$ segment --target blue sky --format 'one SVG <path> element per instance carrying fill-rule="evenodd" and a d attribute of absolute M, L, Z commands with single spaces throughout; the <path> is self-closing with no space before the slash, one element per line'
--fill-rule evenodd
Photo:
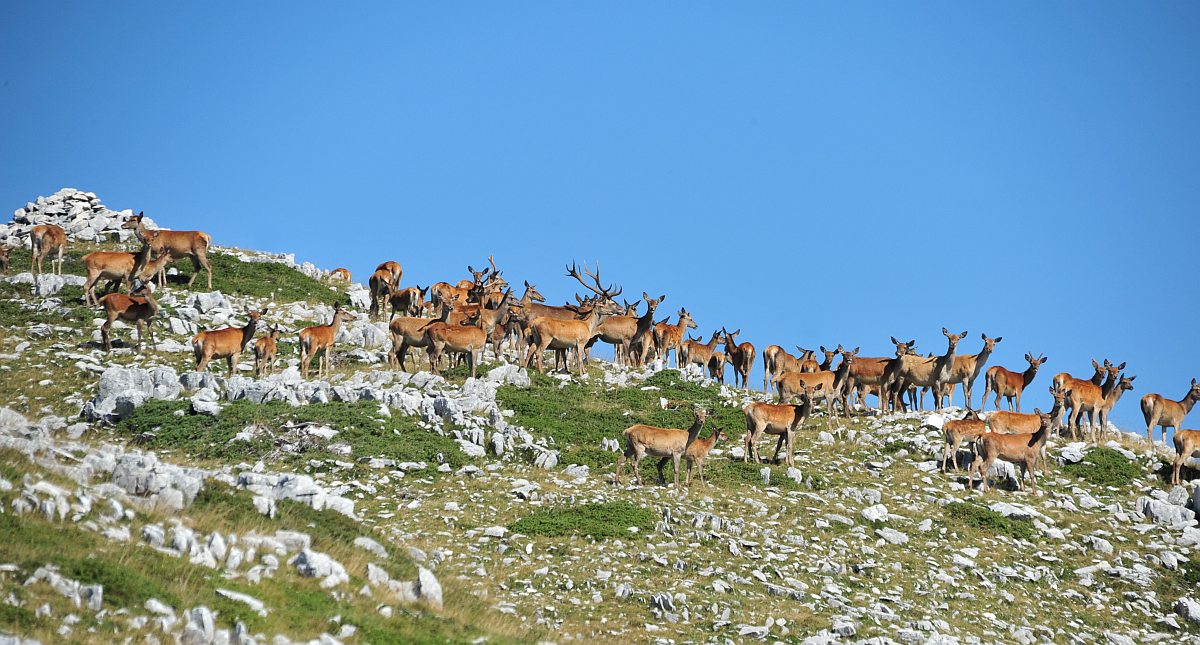
<path fill-rule="evenodd" d="M 1050 356 L 1027 401 L 1047 405 L 1049 377 L 1061 370 L 1085 374 L 1092 356 L 1127 361 L 1137 389 L 1119 403 L 1113 420 L 1135 430 L 1142 422 L 1136 399 L 1151 390 L 1179 397 L 1199 371 L 1194 276 L 1200 169 L 1200 7 L 1193 3 L 352 3 L 121 3 L 4 3 L 0 18 L 0 203 L 11 209 L 66 185 L 96 192 L 110 207 L 143 210 L 166 227 L 208 230 L 217 243 L 290 252 L 325 267 L 348 266 L 361 279 L 381 259 L 401 261 L 407 285 L 456 278 L 492 253 L 510 278 L 532 280 L 555 303 L 575 292 L 562 267 L 572 259 L 601 260 L 605 276 L 632 293 L 667 293 L 666 310 L 690 309 L 705 336 L 723 324 L 757 345 L 861 345 L 866 356 L 889 352 L 888 335 L 918 339 L 920 350 L 944 351 L 943 326 L 972 332 L 963 349 L 978 352 L 980 331 L 1005 337 L 992 361 L 1016 368 L 1027 350 Z"/>

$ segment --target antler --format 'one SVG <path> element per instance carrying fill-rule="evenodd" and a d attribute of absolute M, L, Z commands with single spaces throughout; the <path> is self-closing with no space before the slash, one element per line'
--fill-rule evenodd
<path fill-rule="evenodd" d="M 584 273 L 591 277 L 595 284 L 595 287 L 586 283 L 579 273 L 577 265 L 573 262 L 571 266 L 567 268 L 567 276 L 575 278 L 582 285 L 589 290 L 601 297 L 608 300 L 612 300 L 623 292 L 623 287 L 618 287 L 614 292 L 613 285 L 609 285 L 607 288 L 603 287 L 599 276 L 600 270 L 599 263 L 597 263 L 597 268 L 595 273 L 589 272 L 585 263 L 583 269 Z"/>

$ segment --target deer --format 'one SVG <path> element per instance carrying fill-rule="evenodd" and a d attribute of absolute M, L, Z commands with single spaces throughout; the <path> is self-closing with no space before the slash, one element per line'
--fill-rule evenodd
<path fill-rule="evenodd" d="M 801 353 L 800 357 L 794 356 L 778 345 L 773 345 L 764 350 L 763 358 L 764 378 L 764 391 L 768 391 L 777 385 L 779 378 L 784 374 L 803 371 L 803 363 L 806 350 L 797 346 Z M 811 359 L 812 353 L 808 352 L 807 356 Z M 767 351 L 772 352 L 769 358 Z"/>
<path fill-rule="evenodd" d="M 302 378 L 307 379 L 310 363 L 313 357 L 320 354 L 318 362 L 318 377 L 325 375 L 332 366 L 331 351 L 338 331 L 344 320 L 357 320 L 355 315 L 342 307 L 341 303 L 335 303 L 333 319 L 330 324 L 307 327 L 299 332 L 299 340 Z"/>
<path fill-rule="evenodd" d="M 953 334 L 943 327 L 942 333 L 948 340 L 947 353 L 941 356 L 930 358 L 908 355 L 903 356 L 889 365 L 889 372 L 885 374 L 883 392 L 893 399 L 893 408 L 899 408 L 903 402 L 898 400 L 904 389 L 909 386 L 930 386 L 936 393 L 942 383 L 946 381 L 951 371 L 957 344 L 968 335 L 966 331 L 959 334 Z M 940 401 L 935 401 L 935 409 L 940 409 Z"/>
<path fill-rule="evenodd" d="M 675 489 L 679 489 L 679 466 L 684 455 L 698 436 L 707 418 L 707 411 L 702 408 L 696 408 L 694 412 L 694 420 L 690 429 L 665 428 L 635 423 L 624 430 L 625 450 L 617 455 L 616 472 L 616 484 L 621 485 L 621 474 L 626 461 L 630 460 L 635 481 L 639 485 L 643 485 L 639 468 L 640 460 L 647 456 L 672 459 L 674 464 Z"/>
<path fill-rule="evenodd" d="M 104 310 L 106 319 L 101 328 L 102 341 L 106 351 L 112 351 L 110 330 L 114 321 L 119 320 L 135 323 L 137 331 L 137 348 L 141 350 L 143 334 L 143 323 L 152 348 L 157 349 L 153 334 L 153 320 L 161 309 L 153 295 L 153 285 L 144 282 L 140 287 L 129 295 L 118 293 L 111 293 L 101 297 L 98 303 Z"/>
<path fill-rule="evenodd" d="M 416 317 L 425 307 L 424 298 L 430 287 L 422 288 L 418 286 L 414 286 L 396 290 L 391 290 L 388 296 L 388 301 L 391 311 L 389 321 L 399 315 Z"/>
<path fill-rule="evenodd" d="M 145 244 L 138 253 L 120 252 L 108 252 L 98 251 L 87 254 L 82 259 L 85 268 L 86 278 L 83 287 L 85 294 L 85 305 L 99 305 L 94 289 L 100 279 L 108 280 L 110 289 L 115 283 L 117 290 L 122 284 L 131 283 L 135 280 L 147 281 L 173 260 L 169 249 L 153 260 L 148 260 L 151 248 Z"/>
<path fill-rule="evenodd" d="M 1200 430 L 1184 429 L 1176 429 L 1173 436 L 1173 441 L 1176 453 L 1172 466 L 1171 485 L 1180 485 L 1180 474 L 1182 466 L 1191 457 L 1200 455 Z"/>
<path fill-rule="evenodd" d="M 727 361 L 725 352 L 717 350 L 712 353 L 708 363 L 708 368 L 710 377 L 723 385 L 725 368 Z"/>
<path fill-rule="evenodd" d="M 62 227 L 52 224 L 35 225 L 31 230 L 31 273 L 37 275 L 42 273 L 42 263 L 44 258 L 57 249 L 57 259 L 51 261 L 52 273 L 62 274 L 63 255 L 66 244 L 66 232 Z M 54 267 L 57 262 L 57 271 Z"/>
<path fill-rule="evenodd" d="M 891 364 L 898 361 L 903 356 L 915 351 L 916 339 L 903 343 L 891 337 L 896 352 L 894 358 L 880 357 L 856 357 L 853 363 L 850 367 L 848 387 L 843 391 L 843 404 L 848 408 L 848 395 L 850 390 L 855 390 L 862 405 L 866 407 L 865 396 L 871 388 L 880 388 L 875 394 L 879 395 L 881 412 L 885 409 L 886 402 L 882 394 L 881 386 L 888 369 Z"/>
<path fill-rule="evenodd" d="M 711 435 L 706 438 L 697 438 L 691 442 L 684 454 L 684 460 L 686 464 L 686 478 L 685 483 L 687 487 L 691 488 L 692 470 L 694 465 L 696 466 L 701 484 L 707 487 L 707 483 L 704 477 L 704 464 L 709 453 L 719 440 L 723 432 L 720 427 L 716 427 Z M 662 470 L 671 457 L 662 457 L 657 465 L 660 484 L 666 481 Z"/>
<path fill-rule="evenodd" d="M 1093 376 L 1089 379 L 1079 379 L 1066 372 L 1060 372 L 1053 377 L 1052 384 L 1060 389 L 1068 389 L 1071 384 L 1075 382 L 1090 382 L 1095 385 L 1101 385 L 1108 370 L 1112 365 L 1110 359 L 1105 359 L 1103 364 L 1099 363 L 1094 359 L 1091 360 L 1094 370 Z M 1121 369 L 1123 369 L 1123 363 Z"/>
<path fill-rule="evenodd" d="M 269 328 L 266 335 L 256 340 L 254 344 L 255 364 L 255 370 L 257 378 L 262 378 L 273 373 L 278 350 L 278 340 L 281 335 L 281 329 L 276 325 Z"/>
<path fill-rule="evenodd" d="M 985 374 L 985 389 L 982 396 L 981 411 L 986 410 L 986 401 L 989 393 L 995 392 L 995 408 L 999 410 L 1001 397 L 1006 398 L 1010 411 L 1020 412 L 1020 402 L 1022 393 L 1035 377 L 1038 370 L 1049 358 L 1042 355 L 1036 357 L 1031 353 L 1026 353 L 1025 360 L 1029 363 L 1029 367 L 1023 372 L 1015 372 L 998 365 L 990 367 Z"/>
<path fill-rule="evenodd" d="M 405 362 L 408 350 L 413 347 L 428 348 L 428 340 L 424 329 L 430 323 L 432 319 L 405 316 L 392 319 L 389 324 L 389 330 L 392 342 L 392 350 L 388 356 L 388 364 L 393 367 L 398 366 L 401 371 L 406 371 Z M 419 368 L 419 361 L 415 359 L 414 372 Z M 450 309 L 443 309 L 445 314 L 450 314 Z"/>
<path fill-rule="evenodd" d="M 1153 427 L 1161 426 L 1164 443 L 1166 439 L 1166 427 L 1172 427 L 1178 431 L 1183 420 L 1200 398 L 1200 385 L 1193 377 L 1188 392 L 1178 401 L 1169 399 L 1160 394 L 1152 393 L 1143 396 L 1140 402 L 1142 411 L 1147 427 L 1147 440 L 1153 446 Z"/>
<path fill-rule="evenodd" d="M 781 346 L 776 344 L 766 346 L 762 352 L 763 368 L 763 391 L 770 391 L 773 383 L 775 371 L 775 367 L 778 357 L 782 354 L 787 353 L 785 349 Z"/>
<path fill-rule="evenodd" d="M 231 376 L 236 373 L 238 359 L 248 343 L 253 339 L 259 321 L 267 312 L 266 306 L 260 311 L 254 311 L 247 307 L 246 312 L 249 321 L 243 328 L 231 327 L 199 332 L 191 341 L 196 362 L 196 371 L 201 372 L 206 371 L 208 363 L 214 359 L 227 359 L 228 372 Z"/>
<path fill-rule="evenodd" d="M 494 309 L 481 309 L 473 316 L 477 325 L 457 325 L 445 322 L 431 322 L 426 326 L 425 331 L 430 357 L 431 368 L 437 374 L 441 355 L 446 350 L 466 354 L 471 378 L 475 378 L 478 365 L 481 361 L 483 351 L 490 339 L 491 334 L 502 316 L 507 314 L 512 291 L 508 291 L 498 307 Z"/>
<path fill-rule="evenodd" d="M 1005 434 L 1033 433 L 1038 429 L 1040 422 L 1040 416 L 1035 414 L 998 410 L 987 416 L 986 422 L 990 432 Z M 1049 391 L 1053 399 L 1053 406 L 1049 414 L 1052 420 L 1051 431 L 1060 430 L 1066 401 L 1066 391 L 1050 386 Z M 1042 452 L 1045 458 L 1045 451 L 1044 446 Z"/>
<path fill-rule="evenodd" d="M 806 349 L 796 345 L 797 350 L 801 353 L 799 358 L 800 362 L 798 366 L 798 371 L 805 373 L 813 373 L 820 370 L 820 365 L 815 359 L 815 350 Z"/>
<path fill-rule="evenodd" d="M 1079 430 L 1079 419 L 1085 412 L 1089 415 L 1089 425 L 1092 429 L 1092 442 L 1096 444 L 1097 434 L 1103 439 L 1109 413 L 1125 391 L 1134 390 L 1132 383 L 1137 376 L 1127 377 L 1122 375 L 1114 384 L 1114 379 L 1111 375 L 1103 387 L 1087 383 L 1075 383 L 1072 389 L 1066 390 L 1066 403 L 1072 410 L 1070 423 L 1073 437 L 1077 437 Z M 1097 419 L 1099 424 L 1098 433 L 1096 427 Z"/>
<path fill-rule="evenodd" d="M 801 428 L 811 411 L 814 390 L 822 388 L 821 383 L 815 388 L 807 384 L 802 384 L 800 394 L 800 403 L 796 404 L 784 403 L 778 404 L 759 402 L 751 402 L 743 408 L 746 426 L 744 461 L 752 460 L 756 463 L 761 463 L 761 457 L 757 446 L 759 438 L 764 434 L 775 435 L 779 438 L 772 461 L 778 463 L 780 450 L 786 443 L 785 463 L 789 466 L 793 466 L 794 437 L 797 430 Z"/>
<path fill-rule="evenodd" d="M 823 353 L 824 357 L 822 361 L 818 366 L 817 371 L 831 371 L 833 359 L 844 351 L 842 345 L 839 343 L 837 347 L 832 350 L 826 349 L 823 345 L 819 346 L 819 350 Z"/>
<path fill-rule="evenodd" d="M 7 244 L 0 244 L 0 272 L 4 275 L 8 275 L 10 270 L 9 263 L 10 265 L 10 250 Z"/>
<path fill-rule="evenodd" d="M 981 489 L 985 492 L 989 490 L 988 473 L 993 463 L 998 459 L 1019 465 L 1022 471 L 1018 478 L 1018 489 L 1022 488 L 1023 478 L 1028 475 L 1032 489 L 1037 492 L 1035 469 L 1048 436 L 1052 421 L 1051 416 L 1034 409 L 1039 418 L 1039 427 L 1034 433 L 1003 434 L 992 432 L 983 433 L 978 441 L 980 457 L 973 465 L 975 471 L 979 473 L 981 478 Z"/>
<path fill-rule="evenodd" d="M 941 463 L 942 472 L 948 472 L 947 463 L 953 461 L 955 470 L 958 470 L 957 456 L 963 441 L 977 441 L 987 430 L 987 425 L 977 412 L 968 410 L 962 419 L 949 420 L 944 423 L 942 429 L 946 443 L 944 447 Z"/>
<path fill-rule="evenodd" d="M 191 258 L 193 266 L 193 273 L 186 285 L 191 288 L 202 267 L 207 272 L 207 289 L 212 290 L 212 271 L 208 256 L 208 250 L 211 243 L 211 235 L 198 231 L 188 231 L 148 230 L 144 223 L 144 211 L 128 218 L 121 228 L 134 230 L 140 241 L 150 246 L 155 256 L 161 255 L 169 250 L 175 259 Z M 159 270 L 160 286 L 165 285 L 165 270 Z"/>
<path fill-rule="evenodd" d="M 847 352 L 843 351 L 843 360 L 835 371 L 805 372 L 794 372 L 782 375 L 775 383 L 780 403 L 787 403 L 794 397 L 808 390 L 821 392 L 825 400 L 827 427 L 831 428 L 834 411 L 833 401 L 840 400 L 843 404 L 843 413 L 848 419 L 849 413 L 844 396 L 847 385 L 859 349 L 857 346 L 853 351 Z"/>
<path fill-rule="evenodd" d="M 403 273 L 403 269 L 399 263 L 395 261 L 385 261 L 376 266 L 375 272 L 386 271 L 391 277 L 386 281 L 393 290 L 399 286 Z M 350 274 L 347 271 L 347 276 Z"/>
<path fill-rule="evenodd" d="M 683 357 L 685 364 L 694 364 L 699 365 L 702 371 L 708 365 L 716 349 L 717 344 L 721 338 L 721 334 L 719 330 L 714 330 L 708 343 L 702 343 L 698 340 L 689 340 L 683 343 L 680 352 Z"/>
<path fill-rule="evenodd" d="M 589 349 L 598 340 L 611 344 L 614 348 L 614 363 L 619 364 L 629 364 L 629 344 L 636 333 L 639 316 L 637 309 L 641 300 L 632 302 L 624 301 L 625 311 L 621 314 L 612 316 L 604 320 L 597 328 L 596 335 L 589 342 L 586 347 Z"/>
<path fill-rule="evenodd" d="M 339 267 L 331 271 L 329 275 L 330 280 L 335 281 L 343 281 L 348 283 L 351 282 L 351 272 L 345 268 Z"/>
<path fill-rule="evenodd" d="M 735 379 L 735 387 L 738 387 L 738 380 L 740 376 L 741 388 L 748 388 L 748 376 L 753 364 L 756 351 L 752 343 L 746 342 L 736 344 L 736 336 L 742 333 L 740 329 L 730 333 L 722 326 L 722 333 L 724 334 L 725 352 L 733 368 Z"/>
<path fill-rule="evenodd" d="M 970 411 L 973 392 L 974 382 L 992 354 L 996 344 L 1002 341 L 1002 337 L 988 338 L 985 333 L 980 333 L 985 346 L 976 354 L 955 355 L 949 375 L 943 385 L 942 391 L 933 393 L 939 398 L 939 406 L 942 396 L 947 398 L 946 406 L 953 406 L 953 385 L 961 382 L 966 403 L 966 408 Z"/>
<path fill-rule="evenodd" d="M 368 281 L 370 296 L 369 318 L 374 319 L 378 318 L 381 313 L 381 303 L 387 299 L 393 290 L 398 285 L 394 283 L 395 277 L 391 270 L 382 268 L 376 270 L 370 277 Z"/>
<path fill-rule="evenodd" d="M 650 297 L 648 293 L 644 291 L 642 297 L 647 306 L 646 312 L 636 320 L 634 334 L 628 344 L 628 353 L 631 365 L 638 366 L 644 365 L 654 348 L 650 346 L 653 342 L 653 336 L 654 316 L 657 308 L 666 298 L 665 293 L 656 299 Z"/>
<path fill-rule="evenodd" d="M 534 355 L 530 359 L 536 357 L 538 371 L 544 373 L 543 354 L 546 349 L 575 349 L 579 377 L 583 378 L 583 368 L 584 346 L 594 335 L 599 324 L 612 313 L 603 303 L 598 303 L 586 310 L 586 314 L 582 319 L 570 320 L 561 320 L 545 317 L 539 318 L 530 322 L 530 339 L 534 346 Z"/>
<path fill-rule="evenodd" d="M 675 349 L 675 365 L 677 369 L 681 367 L 680 358 L 680 349 L 683 343 L 683 337 L 686 329 L 696 329 L 697 325 L 687 310 L 682 307 L 678 313 L 678 323 L 674 325 L 663 323 L 655 326 L 653 331 L 656 346 L 661 353 L 664 365 L 666 364 L 670 351 Z"/>

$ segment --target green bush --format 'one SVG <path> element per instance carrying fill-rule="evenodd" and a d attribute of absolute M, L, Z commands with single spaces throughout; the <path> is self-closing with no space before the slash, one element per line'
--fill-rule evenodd
<path fill-rule="evenodd" d="M 526 535 L 557 537 L 575 535 L 597 538 L 632 537 L 642 536 L 653 529 L 657 516 L 651 511 L 623 501 L 586 504 L 580 506 L 548 508 L 539 510 L 530 515 L 520 519 L 509 526 L 510 530 Z M 629 531 L 629 527 L 638 527 L 635 534 Z"/>
<path fill-rule="evenodd" d="M 1136 479 L 1144 474 L 1138 466 L 1119 452 L 1108 447 L 1097 447 L 1087 452 L 1082 462 L 1067 464 L 1063 467 L 1063 472 L 1083 479 L 1094 485 L 1120 487 L 1128 486 Z"/>
<path fill-rule="evenodd" d="M 976 504 L 964 502 L 952 502 L 943 506 L 943 514 L 942 519 L 948 524 L 957 524 L 986 531 L 990 534 L 1006 535 L 1015 539 L 1031 541 L 1037 536 L 1034 527 L 1030 520 L 1007 517 L 990 509 Z"/>

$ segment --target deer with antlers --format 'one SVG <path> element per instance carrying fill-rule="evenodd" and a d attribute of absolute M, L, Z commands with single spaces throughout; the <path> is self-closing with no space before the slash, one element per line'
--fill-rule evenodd
<path fill-rule="evenodd" d="M 1038 370 L 1049 358 L 1042 355 L 1036 357 L 1031 353 L 1026 353 L 1025 360 L 1029 363 L 1029 367 L 1023 372 L 1014 372 L 998 365 L 989 368 L 985 375 L 985 388 L 981 402 L 981 411 L 986 410 L 986 401 L 990 393 L 995 393 L 995 408 L 1000 409 L 1001 396 L 1007 399 L 1009 411 L 1014 411 L 1014 398 L 1016 412 L 1020 412 L 1020 400 L 1023 391 L 1034 379 Z"/>
<path fill-rule="evenodd" d="M 238 359 L 247 345 L 253 338 L 260 319 L 267 311 L 266 306 L 260 311 L 254 311 L 247 307 L 246 312 L 249 321 L 243 328 L 229 327 L 215 330 L 199 332 L 191 341 L 196 362 L 196 371 L 206 371 L 208 363 L 214 359 L 226 358 L 229 372 L 230 376 L 236 373 Z"/>
<path fill-rule="evenodd" d="M 955 355 L 948 377 L 943 384 L 942 391 L 933 393 L 939 398 L 939 405 L 942 396 L 947 399 L 945 405 L 953 406 L 953 398 L 954 384 L 962 384 L 967 410 L 971 409 L 974 382 L 992 354 L 996 344 L 1002 341 L 1002 337 L 988 338 L 985 333 L 980 333 L 984 345 L 978 354 Z"/>
<path fill-rule="evenodd" d="M 1193 377 L 1188 392 L 1178 401 L 1169 399 L 1162 395 L 1154 393 L 1143 396 L 1140 402 L 1144 418 L 1147 425 L 1147 441 L 1153 445 L 1153 428 L 1161 425 L 1164 442 L 1166 435 L 1166 427 L 1173 427 L 1177 432 L 1183 420 L 1200 398 L 1200 383 Z"/>
<path fill-rule="evenodd" d="M 848 418 L 849 414 L 845 399 L 845 393 L 850 374 L 859 349 L 857 347 L 851 352 L 842 351 L 843 360 L 835 371 L 803 372 L 792 372 L 781 376 L 775 383 L 780 403 L 786 403 L 807 390 L 821 392 L 825 400 L 827 427 L 832 427 L 831 419 L 834 414 L 834 401 L 841 401 L 843 405 L 843 414 Z"/>
<path fill-rule="evenodd" d="M 152 348 L 157 349 L 153 334 L 153 320 L 161 309 L 153 295 L 153 285 L 144 282 L 140 287 L 129 295 L 118 293 L 111 293 L 101 297 L 98 304 L 104 309 L 106 321 L 101 326 L 102 341 L 106 351 L 112 351 L 110 331 L 113 323 L 117 320 L 135 323 L 137 333 L 137 348 L 141 349 L 144 326 Z"/>
<path fill-rule="evenodd" d="M 620 486 L 622 473 L 626 460 L 630 460 L 634 478 L 638 486 L 642 484 L 639 466 L 642 459 L 647 456 L 673 459 L 674 465 L 675 489 L 679 488 L 679 467 L 685 453 L 697 438 L 707 418 L 707 411 L 702 408 L 696 408 L 694 412 L 694 421 L 690 429 L 666 428 L 641 424 L 634 424 L 623 431 L 626 449 L 617 455 L 615 482 Z"/>
<path fill-rule="evenodd" d="M 730 333 L 722 326 L 722 333 L 724 334 L 725 352 L 733 368 L 735 379 L 735 387 L 739 387 L 737 382 L 740 378 L 742 388 L 748 388 L 748 376 L 753 364 L 756 352 L 755 347 L 750 342 L 736 343 L 736 337 L 741 333 L 740 329 Z"/>
<path fill-rule="evenodd" d="M 1086 413 L 1089 418 L 1089 426 L 1092 430 L 1092 442 L 1096 444 L 1098 437 L 1102 439 L 1107 426 L 1108 415 L 1124 392 L 1134 390 L 1132 383 L 1136 378 L 1122 375 L 1117 380 L 1110 376 L 1103 386 L 1096 386 L 1090 383 L 1074 383 L 1071 389 L 1066 390 L 1066 404 L 1071 410 L 1070 425 L 1073 437 L 1079 437 L 1079 418 Z"/>
<path fill-rule="evenodd" d="M 334 303 L 334 314 L 330 324 L 307 327 L 299 332 L 299 341 L 302 378 L 307 379 L 310 365 L 312 358 L 318 356 L 318 378 L 327 374 L 332 366 L 332 359 L 331 354 L 338 330 L 344 321 L 358 319 L 355 315 L 342 307 L 341 303 Z"/>
<path fill-rule="evenodd" d="M 281 335 L 281 330 L 276 324 L 267 329 L 266 335 L 256 340 L 254 344 L 255 366 L 255 372 L 258 379 L 273 373 L 278 351 L 278 340 Z"/>
<path fill-rule="evenodd" d="M 83 286 L 86 304 L 99 304 L 94 289 L 101 278 L 109 282 L 108 288 L 119 289 L 121 285 L 127 284 L 132 285 L 133 280 L 148 281 L 173 259 L 170 252 L 166 251 L 154 260 L 148 260 L 151 253 L 149 245 L 144 245 L 138 253 L 120 252 L 108 252 L 98 251 L 87 254 L 82 259 L 85 268 L 86 278 Z"/>
<path fill-rule="evenodd" d="M 169 251 L 174 259 L 190 258 L 193 265 L 193 272 L 187 284 L 190 289 L 202 267 L 207 273 L 207 289 L 212 290 L 212 271 L 208 256 L 208 250 L 211 243 L 211 235 L 198 231 L 171 231 L 159 229 L 151 230 L 144 225 L 144 211 L 137 215 L 129 217 L 121 228 L 132 229 L 142 243 L 148 245 L 156 257 Z M 158 271 L 160 285 L 165 285 L 165 269 Z"/>
<path fill-rule="evenodd" d="M 1200 430 L 1184 429 L 1177 429 L 1173 436 L 1173 442 L 1176 454 L 1172 464 L 1172 470 L 1171 485 L 1180 485 L 1180 475 L 1182 467 L 1190 457 L 1200 456 Z"/>
<path fill-rule="evenodd" d="M 988 473 L 993 463 L 998 459 L 1019 465 L 1022 471 L 1018 477 L 1018 488 L 1022 487 L 1023 480 L 1027 474 L 1033 491 L 1037 491 L 1035 469 L 1049 434 L 1052 422 L 1051 416 L 1034 409 L 1039 418 L 1039 427 L 1035 433 L 1005 434 L 990 432 L 981 435 L 978 443 L 980 456 L 973 465 L 975 470 L 981 477 L 981 488 L 985 493 L 989 488 Z"/>
<path fill-rule="evenodd" d="M 66 244 L 66 232 L 62 227 L 52 224 L 44 224 L 32 227 L 30 238 L 32 247 L 31 258 L 31 272 L 35 275 L 42 273 L 42 260 L 53 252 L 57 250 L 57 259 L 51 261 L 52 273 L 62 274 L 63 255 Z"/>
<path fill-rule="evenodd" d="M 802 383 L 800 393 L 800 402 L 796 404 L 785 403 L 777 404 L 758 402 L 749 403 L 743 409 L 746 425 L 744 461 L 752 460 L 756 463 L 762 463 L 757 445 L 762 434 L 776 435 L 778 440 L 773 462 L 778 462 L 780 450 L 786 445 L 785 462 L 788 466 L 793 466 L 794 436 L 811 412 L 814 391 L 820 389 L 822 385 L 814 387 Z"/>
<path fill-rule="evenodd" d="M 966 330 L 960 334 L 953 334 L 944 327 L 942 332 L 948 341 L 947 352 L 943 355 L 930 358 L 911 355 L 903 356 L 889 366 L 889 371 L 884 377 L 883 392 L 892 399 L 892 407 L 897 410 L 903 405 L 899 395 L 909 386 L 930 386 L 935 393 L 947 379 L 951 371 L 957 345 L 967 334 Z M 940 409 L 940 401 L 935 401 L 935 409 Z M 899 342 L 892 338 L 894 343 Z"/>
<path fill-rule="evenodd" d="M 687 329 L 696 329 L 697 325 L 690 314 L 686 309 L 681 308 L 678 313 L 678 322 L 674 325 L 663 323 L 656 325 L 653 331 L 656 346 L 661 354 L 665 366 L 667 362 L 669 353 L 673 350 L 675 351 L 675 365 L 677 369 L 681 367 L 680 358 L 680 349 L 683 343 L 684 334 Z"/>

